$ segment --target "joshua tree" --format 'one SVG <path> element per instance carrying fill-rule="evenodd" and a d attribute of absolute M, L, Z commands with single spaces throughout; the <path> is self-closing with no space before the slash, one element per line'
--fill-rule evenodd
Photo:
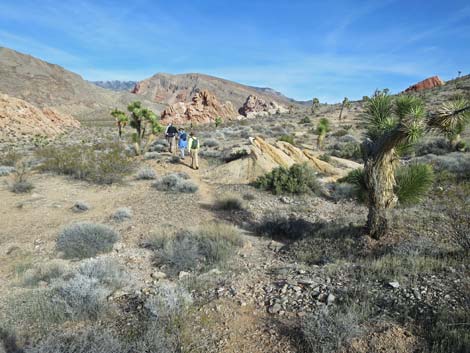
<path fill-rule="evenodd" d="M 444 133 L 467 119 L 470 107 L 467 103 L 463 103 L 460 109 L 454 110 L 450 107 L 442 110 L 426 119 L 423 101 L 412 96 L 401 96 L 395 99 L 383 91 L 376 91 L 374 95 L 367 101 L 365 109 L 365 116 L 368 122 L 367 131 L 367 138 L 363 145 L 364 171 L 364 182 L 367 193 L 367 201 L 369 209 L 367 228 L 370 235 L 374 238 L 378 239 L 384 236 L 388 231 L 387 209 L 394 207 L 397 203 L 395 172 L 398 166 L 398 153 L 405 147 L 412 145 L 427 131 L 431 129 L 437 129 Z"/>
<path fill-rule="evenodd" d="M 115 118 L 116 124 L 118 128 L 118 133 L 120 139 L 122 135 L 122 128 L 123 128 L 128 124 L 129 120 L 129 119 L 125 113 L 121 111 L 116 108 L 111 113 L 111 115 Z"/>
<path fill-rule="evenodd" d="M 315 97 L 312 101 L 312 105 L 311 110 L 312 108 L 312 113 L 315 113 L 315 110 L 319 108 L 320 104 L 320 103 L 319 99 Z"/>
<path fill-rule="evenodd" d="M 342 102 L 339 118 L 340 122 L 342 118 L 343 110 L 345 108 L 349 108 L 350 106 L 350 102 L 348 98 L 346 97 L 345 97 Z"/>
<path fill-rule="evenodd" d="M 458 72 L 458 76 L 456 77 L 460 78 L 461 74 L 461 73 L 460 69 Z"/>
<path fill-rule="evenodd" d="M 148 147 L 155 138 L 155 135 L 163 130 L 162 126 L 158 123 L 158 119 L 156 115 L 150 110 L 146 108 L 142 108 L 140 101 L 136 101 L 128 105 L 128 110 L 130 113 L 130 117 L 129 122 L 130 126 L 137 131 L 133 134 L 133 141 L 134 139 L 136 153 L 139 154 L 146 151 Z M 145 146 L 142 146 L 142 143 L 145 137 L 146 131 L 149 135 Z"/>
<path fill-rule="evenodd" d="M 318 135 L 317 142 L 317 148 L 321 150 L 323 146 L 323 142 L 326 135 L 330 130 L 330 127 L 329 120 L 325 118 L 321 118 L 323 119 L 320 119 L 319 123 L 316 129 L 316 134 Z"/>
<path fill-rule="evenodd" d="M 450 145 L 453 150 L 459 149 L 459 145 L 461 144 L 461 134 L 465 129 L 466 125 L 470 122 L 470 114 L 463 114 L 463 118 L 459 120 L 447 125 L 442 127 L 441 130 L 448 140 Z M 456 111 L 460 111 L 465 108 L 468 103 L 465 99 L 459 97 L 459 99 L 449 102 L 444 103 L 441 107 L 439 111 L 440 115 L 450 114 L 452 112 Z"/>
<path fill-rule="evenodd" d="M 220 117 L 216 117 L 215 122 L 215 126 L 216 128 L 222 124 L 223 122 L 222 118 Z"/>

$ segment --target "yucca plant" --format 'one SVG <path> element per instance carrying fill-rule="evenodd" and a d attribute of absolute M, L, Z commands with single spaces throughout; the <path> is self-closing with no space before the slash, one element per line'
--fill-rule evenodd
<path fill-rule="evenodd" d="M 328 119 L 326 118 L 321 118 L 318 125 L 317 124 L 316 133 L 318 136 L 317 141 L 317 145 L 318 149 L 322 149 L 323 145 L 324 137 L 325 139 L 326 135 L 330 130 L 330 124 Z"/>
<path fill-rule="evenodd" d="M 135 145 L 136 154 L 140 154 L 147 151 L 149 145 L 155 140 L 155 134 L 163 131 L 163 127 L 158 123 L 158 117 L 149 109 L 143 107 L 139 101 L 136 101 L 128 105 L 128 110 L 130 113 L 130 126 L 134 128 L 137 131 L 133 134 L 133 138 Z M 147 132 L 149 136 L 146 143 L 144 146 L 141 146 Z"/>
<path fill-rule="evenodd" d="M 349 99 L 346 97 L 345 97 L 342 102 L 339 118 L 340 119 L 337 119 L 341 121 L 343 113 L 344 108 L 349 108 L 351 105 Z"/>
<path fill-rule="evenodd" d="M 129 120 L 129 119 L 125 113 L 121 111 L 116 108 L 111 113 L 111 115 L 115 118 L 116 124 L 118 128 L 118 133 L 120 139 L 122 135 L 122 129 L 128 124 Z"/>
<path fill-rule="evenodd" d="M 369 234 L 374 238 L 378 239 L 384 236 L 388 231 L 387 209 L 395 207 L 399 199 L 396 193 L 404 195 L 413 190 L 410 183 L 407 189 L 397 189 L 396 171 L 398 166 L 399 151 L 415 143 L 426 132 L 432 129 L 436 129 L 445 133 L 467 119 L 470 107 L 467 102 L 463 103 L 460 109 L 454 110 L 446 105 L 438 112 L 426 118 L 424 105 L 420 99 L 412 96 L 404 95 L 395 99 L 385 91 L 376 91 L 372 97 L 366 102 L 364 114 L 367 122 L 367 138 L 363 144 L 364 172 L 364 181 L 367 192 L 367 201 L 369 208 L 367 227 Z M 423 169 L 416 173 L 422 176 Z M 423 180 L 429 180 L 427 176 Z"/>
<path fill-rule="evenodd" d="M 320 104 L 320 102 L 318 98 L 314 97 L 312 101 L 312 107 L 311 105 L 312 113 L 316 113 L 314 112 L 319 108 Z"/>

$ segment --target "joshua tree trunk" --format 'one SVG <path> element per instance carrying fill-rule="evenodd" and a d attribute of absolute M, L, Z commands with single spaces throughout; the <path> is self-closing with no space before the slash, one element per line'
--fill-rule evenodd
<path fill-rule="evenodd" d="M 118 131 L 119 139 L 121 139 L 122 135 L 122 125 L 119 121 L 118 124 Z"/>
<path fill-rule="evenodd" d="M 365 173 L 365 181 L 368 191 L 368 198 L 369 212 L 367 222 L 367 229 L 371 237 L 375 239 L 379 239 L 388 233 L 389 227 L 387 217 L 387 209 L 395 206 L 397 202 L 397 198 L 394 192 L 395 178 L 394 176 L 397 163 L 394 156 L 394 148 L 384 153 L 382 153 L 374 158 L 371 156 L 367 158 L 364 169 Z"/>
<path fill-rule="evenodd" d="M 317 143 L 317 147 L 320 151 L 321 150 L 323 146 L 323 142 L 325 137 L 325 135 L 321 134 L 319 136 L 318 134 Z"/>
<path fill-rule="evenodd" d="M 339 118 L 339 121 L 341 121 L 344 107 L 344 102 L 341 107 Z"/>

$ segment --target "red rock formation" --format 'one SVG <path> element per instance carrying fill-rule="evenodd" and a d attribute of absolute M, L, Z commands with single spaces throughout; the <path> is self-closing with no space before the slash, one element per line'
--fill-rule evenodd
<path fill-rule="evenodd" d="M 235 118 L 237 115 L 230 101 L 223 104 L 219 103 L 216 97 L 207 90 L 200 91 L 192 99 L 191 103 L 178 102 L 170 106 L 162 112 L 161 119 L 163 123 L 172 122 L 176 124 L 185 124 L 190 122 L 195 123 L 209 123 L 213 121 L 218 117 L 228 120 Z"/>
<path fill-rule="evenodd" d="M 21 137 L 39 135 L 50 137 L 66 131 L 69 128 L 78 128 L 81 124 L 71 116 L 66 114 L 62 114 L 55 110 L 50 108 L 46 108 L 40 109 L 22 100 L 4 94 L 0 94 L 0 140 L 14 140 Z"/>
<path fill-rule="evenodd" d="M 433 76 L 415 84 L 406 89 L 405 92 L 414 92 L 418 91 L 432 88 L 444 85 L 445 83 L 437 76 Z"/>
<path fill-rule="evenodd" d="M 246 100 L 243 106 L 239 109 L 239 113 L 247 117 L 253 117 L 257 115 L 266 115 L 278 113 L 282 113 L 287 112 L 287 109 L 273 101 L 267 102 L 263 99 L 254 95 L 250 95 Z"/>

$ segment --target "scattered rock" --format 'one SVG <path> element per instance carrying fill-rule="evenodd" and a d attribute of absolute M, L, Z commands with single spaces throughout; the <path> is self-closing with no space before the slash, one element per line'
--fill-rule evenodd
<path fill-rule="evenodd" d="M 267 102 L 263 99 L 259 97 L 254 95 L 247 96 L 247 98 L 243 106 L 239 109 L 239 113 L 244 116 L 249 118 L 253 118 L 257 116 L 267 116 L 273 114 L 280 113 L 284 113 L 288 112 L 288 109 L 277 103 L 273 101 Z"/>
<path fill-rule="evenodd" d="M 388 284 L 391 288 L 396 289 L 400 287 L 400 286 L 399 282 L 395 281 L 391 282 L 388 283 Z"/>
<path fill-rule="evenodd" d="M 80 201 L 76 201 L 72 208 L 73 213 L 74 212 L 75 212 L 79 213 L 88 211 L 90 208 L 90 207 L 87 203 Z"/>
<path fill-rule="evenodd" d="M 151 275 L 152 278 L 157 280 L 166 278 L 167 276 L 164 272 L 158 271 L 154 272 Z M 180 274 L 181 276 L 181 273 Z"/>

